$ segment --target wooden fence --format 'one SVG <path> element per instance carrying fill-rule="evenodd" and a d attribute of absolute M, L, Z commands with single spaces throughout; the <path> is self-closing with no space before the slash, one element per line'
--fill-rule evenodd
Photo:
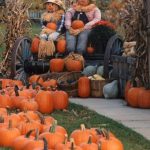
<path fill-rule="evenodd" d="M 35 20 L 40 21 L 41 17 L 41 13 L 42 15 L 43 11 L 35 11 L 29 10 L 28 15 L 29 13 L 29 17 L 31 20 Z"/>

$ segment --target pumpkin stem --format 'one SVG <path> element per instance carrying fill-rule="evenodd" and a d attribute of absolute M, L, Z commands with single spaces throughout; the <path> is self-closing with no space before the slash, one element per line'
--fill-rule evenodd
<path fill-rule="evenodd" d="M 39 138 L 39 131 L 40 130 L 36 129 L 35 141 L 37 141 Z"/>
<path fill-rule="evenodd" d="M 2 80 L 0 80 L 0 90 L 2 90 Z"/>
<path fill-rule="evenodd" d="M 44 150 L 48 150 L 48 143 L 46 139 L 47 138 L 43 138 L 44 146 Z"/>
<path fill-rule="evenodd" d="M 95 131 L 96 131 L 98 135 L 103 135 L 104 138 L 105 136 L 104 132 L 100 129 L 95 129 Z"/>
<path fill-rule="evenodd" d="M 41 124 L 45 124 L 45 119 L 43 115 L 41 115 L 43 114 L 37 111 L 35 113 L 37 114 L 40 119 Z"/>
<path fill-rule="evenodd" d="M 84 124 L 79 125 L 81 126 L 81 130 L 84 131 L 86 130 L 84 129 L 86 129 Z"/>
<path fill-rule="evenodd" d="M 19 88 L 16 84 L 14 88 L 15 94 L 17 96 L 19 96 L 19 91 L 18 93 Z"/>
<path fill-rule="evenodd" d="M 4 118 L 1 114 L 0 119 L 0 123 L 4 123 Z"/>
<path fill-rule="evenodd" d="M 9 120 L 8 129 L 11 129 L 12 127 L 12 120 Z"/>
<path fill-rule="evenodd" d="M 28 131 L 25 136 L 25 138 L 29 138 L 32 133 L 34 130 L 35 129 Z"/>
<path fill-rule="evenodd" d="M 51 126 L 49 131 L 52 133 L 55 133 L 56 128 L 57 124 L 57 120 L 54 120 L 52 124 L 52 126 Z"/>
<path fill-rule="evenodd" d="M 88 144 L 92 144 L 92 135 L 90 135 L 88 140 Z"/>
<path fill-rule="evenodd" d="M 101 150 L 101 143 L 99 141 L 98 146 L 98 150 Z"/>
<path fill-rule="evenodd" d="M 103 127 L 102 131 L 104 134 L 107 140 L 111 139 L 110 138 L 109 134 L 109 130 L 108 129 L 104 129 Z"/>
<path fill-rule="evenodd" d="M 75 148 L 74 139 L 72 138 L 70 139 L 71 145 L 71 146 L 70 150 L 74 150 Z"/>
<path fill-rule="evenodd" d="M 63 143 L 63 144 L 67 144 L 68 139 L 68 135 L 66 133 L 65 135 L 65 139 Z"/>

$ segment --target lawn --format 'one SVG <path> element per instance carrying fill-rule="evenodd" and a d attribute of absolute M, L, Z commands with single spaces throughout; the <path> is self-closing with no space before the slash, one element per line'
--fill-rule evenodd
<path fill-rule="evenodd" d="M 112 120 L 98 114 L 93 111 L 91 111 L 84 107 L 74 104 L 70 104 L 68 111 L 56 111 L 53 113 L 52 114 L 53 117 L 58 120 L 58 124 L 59 124 L 66 128 L 69 134 L 75 129 L 79 128 L 80 124 L 84 123 L 88 128 L 92 127 L 96 127 L 98 128 L 106 126 L 107 128 L 108 129 L 114 133 L 123 143 L 125 148 L 125 150 L 150 150 L 150 141 L 149 141 L 145 139 L 140 135 L 128 128 L 127 128 L 120 124 Z M 3 149 L 6 150 L 8 149 Z M 1 148 L 0 150 L 2 150 Z"/>

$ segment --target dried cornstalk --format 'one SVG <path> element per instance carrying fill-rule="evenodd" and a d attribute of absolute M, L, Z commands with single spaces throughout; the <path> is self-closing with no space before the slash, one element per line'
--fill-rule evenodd
<path fill-rule="evenodd" d="M 26 35 L 29 30 L 28 31 L 29 27 L 28 12 L 28 10 L 32 4 L 28 3 L 25 3 L 24 0 L 7 0 L 6 3 L 6 7 L 4 8 L 2 14 L 3 12 L 2 20 L 5 24 L 6 28 L 6 31 L 4 39 L 6 47 L 6 49 L 4 52 L 3 56 L 3 60 L 0 65 L 0 69 L 1 73 L 9 76 L 10 72 L 10 68 L 11 58 L 12 48 L 16 39 L 19 37 Z"/>
<path fill-rule="evenodd" d="M 146 18 L 146 9 L 145 11 L 143 0 L 123 0 L 124 7 L 123 8 L 121 11 L 120 15 L 121 17 L 120 19 L 125 31 L 125 40 L 128 41 L 136 41 L 137 43 L 136 52 L 137 56 L 137 60 L 135 74 L 134 79 L 138 79 L 141 83 L 143 85 L 146 87 L 148 87 L 149 80 L 148 71 L 148 58 L 149 60 L 147 53 L 147 43 Z"/>

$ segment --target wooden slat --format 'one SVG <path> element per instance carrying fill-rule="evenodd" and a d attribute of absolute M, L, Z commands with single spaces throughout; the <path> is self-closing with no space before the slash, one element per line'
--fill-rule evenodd
<path fill-rule="evenodd" d="M 150 83 L 150 0 L 146 0 L 146 4 L 147 8 L 146 7 L 147 11 L 147 27 L 148 31 L 147 29 L 148 33 L 147 31 L 148 35 L 148 50 L 147 48 L 148 53 L 148 57 L 149 67 L 148 66 L 149 70 L 149 85 Z"/>

